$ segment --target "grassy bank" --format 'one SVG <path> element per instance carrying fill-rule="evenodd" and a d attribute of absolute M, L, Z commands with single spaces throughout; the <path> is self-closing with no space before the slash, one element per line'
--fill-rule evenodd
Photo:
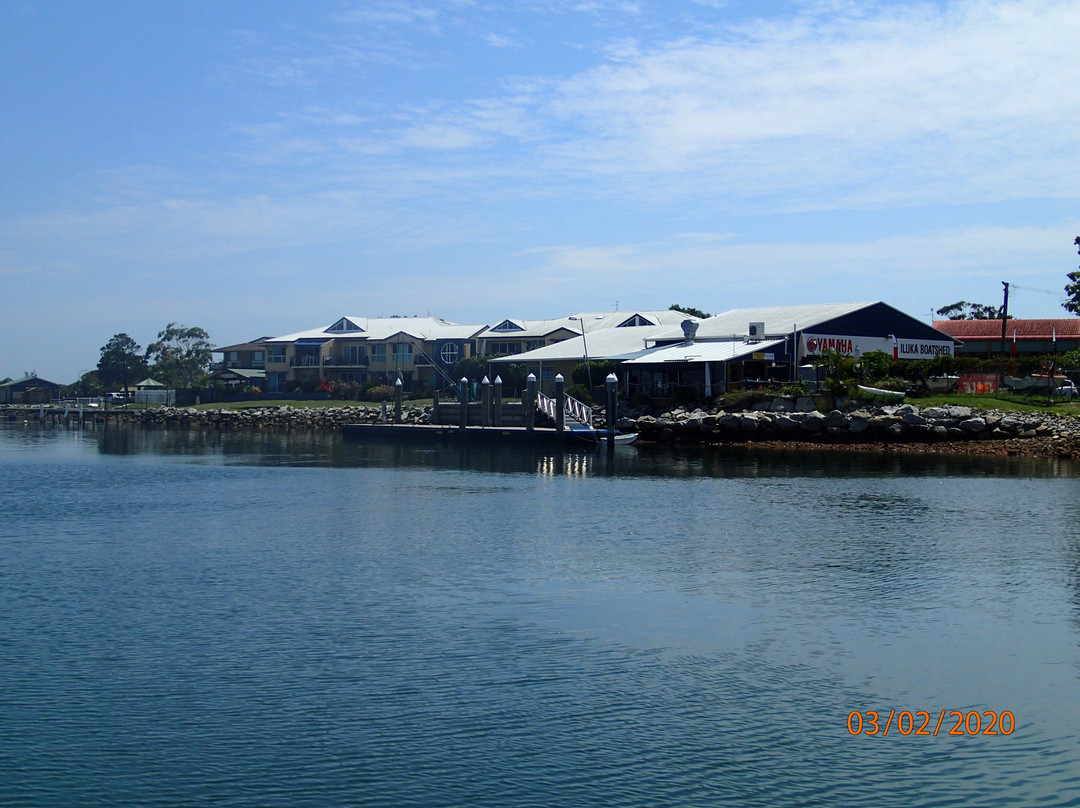
<path fill-rule="evenodd" d="M 990 394 L 966 394 L 959 393 L 937 395 L 915 398 L 906 398 L 904 402 L 922 408 L 933 406 L 964 406 L 987 411 L 993 409 L 1007 411 L 1049 413 L 1060 415 L 1080 416 L 1080 401 L 1066 402 L 1059 399 L 1048 407 L 1045 398 L 1022 396 L 1008 393 Z"/>

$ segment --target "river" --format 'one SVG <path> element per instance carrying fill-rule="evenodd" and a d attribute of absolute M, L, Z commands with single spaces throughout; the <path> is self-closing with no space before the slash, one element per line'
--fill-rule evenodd
<path fill-rule="evenodd" d="M 623 447 L 608 455 L 346 443 L 337 435 L 192 432 L 113 427 L 84 431 L 2 422 L 0 436 L 0 806 L 803 806 L 1080 805 L 1080 467 L 1067 461 Z"/>

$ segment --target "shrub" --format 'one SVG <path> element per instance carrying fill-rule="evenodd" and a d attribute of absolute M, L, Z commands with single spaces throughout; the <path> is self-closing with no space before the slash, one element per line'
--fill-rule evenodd
<path fill-rule="evenodd" d="M 625 371 L 620 362 L 609 360 L 597 360 L 591 362 L 589 367 L 583 363 L 576 365 L 571 372 L 571 381 L 576 384 L 589 385 L 591 367 L 591 380 L 594 387 L 604 384 L 608 374 L 614 373 L 619 381 L 624 378 Z"/>
<path fill-rule="evenodd" d="M 388 401 L 394 399 L 395 388 L 389 385 L 375 385 L 368 388 L 366 392 L 366 396 L 369 401 L 376 402 Z"/>
<path fill-rule="evenodd" d="M 863 379 L 873 382 L 891 375 L 894 363 L 891 356 L 882 351 L 870 351 L 863 355 L 858 362 L 857 371 Z"/>
<path fill-rule="evenodd" d="M 566 389 L 566 394 L 585 403 L 590 405 L 594 403 L 591 393 L 586 385 L 582 384 L 574 384 Z"/>
<path fill-rule="evenodd" d="M 725 410 L 732 411 L 738 411 L 747 409 L 755 403 L 763 400 L 762 394 L 758 391 L 744 390 L 733 390 L 726 393 L 722 398 L 722 405 Z"/>
<path fill-rule="evenodd" d="M 812 391 L 809 384 L 805 382 L 799 382 L 792 384 L 786 385 L 780 388 L 780 395 L 785 396 L 798 398 L 799 397 L 812 395 Z"/>

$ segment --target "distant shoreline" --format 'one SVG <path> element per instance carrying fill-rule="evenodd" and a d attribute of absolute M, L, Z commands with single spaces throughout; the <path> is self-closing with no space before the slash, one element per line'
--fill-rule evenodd
<path fill-rule="evenodd" d="M 903 430 L 891 424 L 891 435 L 878 427 L 866 427 L 867 434 L 854 434 L 847 428 L 813 426 L 814 433 L 781 431 L 779 418 L 797 418 L 798 413 L 706 413 L 698 411 L 620 420 L 620 430 L 639 432 L 639 444 L 709 447 L 714 446 L 780 450 L 1019 457 L 1054 457 L 1080 460 L 1080 418 L 1047 414 L 993 411 L 976 413 L 979 419 L 993 426 L 959 441 L 932 435 L 923 424 L 903 424 Z M 382 408 L 362 406 L 336 407 L 260 407 L 237 410 L 224 410 L 165 407 L 143 410 L 108 410 L 108 421 L 155 428 L 234 430 L 309 430 L 336 431 L 346 424 L 379 423 L 383 417 Z M 804 413 L 813 422 L 850 424 L 864 417 L 902 424 L 902 417 L 877 408 L 872 414 L 861 410 L 850 413 Z M 43 410 L 36 405 L 0 405 L 0 419 L 36 421 Z M 431 406 L 402 408 L 402 424 L 430 424 Z M 46 408 L 46 421 L 59 424 L 77 421 L 77 411 L 69 410 L 66 422 L 60 409 Z M 101 422 L 107 414 L 103 410 L 84 410 L 85 419 Z M 902 404 L 909 422 L 921 418 L 918 409 Z M 1000 428 L 1011 421 L 1018 424 L 1010 435 Z"/>

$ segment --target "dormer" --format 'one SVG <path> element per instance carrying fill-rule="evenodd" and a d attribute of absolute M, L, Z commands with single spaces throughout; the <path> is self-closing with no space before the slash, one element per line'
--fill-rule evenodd
<path fill-rule="evenodd" d="M 655 325 L 655 323 L 636 313 L 635 314 L 617 326 L 618 327 L 626 327 L 649 326 Z"/>
<path fill-rule="evenodd" d="M 326 333 L 340 333 L 363 332 L 363 329 L 347 317 L 343 317 L 326 329 Z"/>
<path fill-rule="evenodd" d="M 492 332 L 503 333 L 523 331 L 525 330 L 524 326 L 511 320 L 507 319 L 490 329 Z"/>

